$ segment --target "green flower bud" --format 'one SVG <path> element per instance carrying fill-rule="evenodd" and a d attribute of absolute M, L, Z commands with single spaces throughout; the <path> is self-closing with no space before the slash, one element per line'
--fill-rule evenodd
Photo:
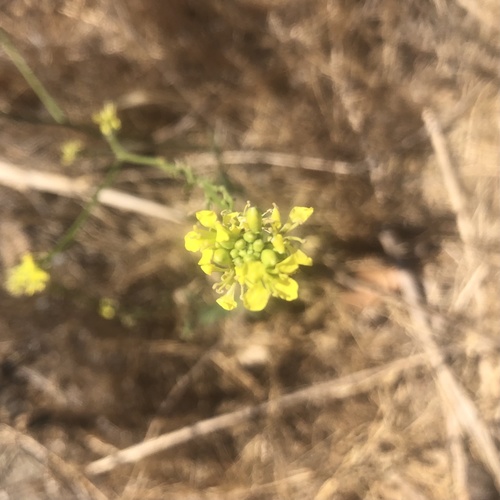
<path fill-rule="evenodd" d="M 278 261 L 278 257 L 276 253 L 272 250 L 270 249 L 264 249 L 261 254 L 260 258 L 262 263 L 263 263 L 266 268 L 270 268 L 274 267 L 277 263 Z"/>
<path fill-rule="evenodd" d="M 231 250 L 234 246 L 234 243 L 231 241 L 222 241 L 215 244 L 218 245 L 223 248 L 227 250 Z"/>
<path fill-rule="evenodd" d="M 212 259 L 214 264 L 218 266 L 223 268 L 225 267 L 229 267 L 231 264 L 231 260 L 230 255 L 228 251 L 222 248 L 219 248 L 214 251 L 213 257 Z"/>
<path fill-rule="evenodd" d="M 238 239 L 234 244 L 234 248 L 238 250 L 242 250 L 246 248 L 247 242 L 243 239 Z"/>
<path fill-rule="evenodd" d="M 257 239 L 257 235 L 253 233 L 247 232 L 245 234 L 244 232 L 243 239 L 248 243 L 252 243 Z"/>
<path fill-rule="evenodd" d="M 256 260 L 254 256 L 255 255 L 248 254 L 243 257 L 243 262 L 248 262 Z"/>
<path fill-rule="evenodd" d="M 262 239 L 257 239 L 257 240 L 253 242 L 252 247 L 254 252 L 262 252 L 262 251 L 264 248 L 264 243 Z"/>
<path fill-rule="evenodd" d="M 240 257 L 238 257 L 233 260 L 233 262 L 235 267 L 239 267 L 243 265 L 243 259 Z"/>
<path fill-rule="evenodd" d="M 249 207 L 245 213 L 247 223 L 251 231 L 255 233 L 260 233 L 262 229 L 262 215 L 260 211 L 255 207 Z"/>
<path fill-rule="evenodd" d="M 239 256 L 239 250 L 237 248 L 233 248 L 230 252 L 230 254 L 231 258 L 235 259 L 236 258 Z"/>

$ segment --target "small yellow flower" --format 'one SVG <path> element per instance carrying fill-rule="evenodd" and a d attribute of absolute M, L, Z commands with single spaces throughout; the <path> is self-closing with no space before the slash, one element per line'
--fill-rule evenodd
<path fill-rule="evenodd" d="M 49 280 L 49 274 L 39 267 L 39 266 L 35 261 L 32 254 L 28 253 L 23 256 L 20 264 L 10 269 L 7 273 L 7 277 L 5 283 L 6 290 L 13 296 L 20 296 L 27 295 L 31 296 L 45 289 Z"/>
<path fill-rule="evenodd" d="M 112 299 L 108 298 L 102 298 L 99 303 L 99 313 L 102 318 L 110 320 L 113 319 L 116 315 L 118 305 L 116 301 Z"/>
<path fill-rule="evenodd" d="M 290 277 L 302 266 L 312 266 L 312 259 L 299 249 L 304 240 L 287 234 L 305 221 L 313 214 L 313 208 L 303 207 L 295 207 L 291 210 L 286 223 L 282 224 L 278 206 L 264 213 L 248 203 L 243 212 L 222 212 L 221 221 L 215 212 L 208 210 L 199 211 L 196 215 L 199 223 L 185 237 L 185 246 L 188 251 L 202 253 L 198 264 L 205 274 L 222 273 L 220 280 L 213 286 L 217 293 L 224 294 L 216 302 L 226 310 L 236 309 L 235 288 L 238 284 L 241 289 L 240 297 L 245 308 L 252 311 L 262 311 L 266 306 L 271 296 L 290 301 L 298 299 L 298 283 Z"/>
<path fill-rule="evenodd" d="M 79 140 L 70 140 L 62 144 L 61 149 L 61 161 L 64 166 L 71 166 L 74 162 L 83 148 L 83 143 Z"/>
<path fill-rule="evenodd" d="M 117 115 L 117 109 L 115 104 L 109 102 L 104 105 L 101 111 L 98 112 L 93 115 L 92 118 L 95 123 L 99 125 L 101 133 L 105 136 L 109 136 L 121 128 L 121 122 Z"/>

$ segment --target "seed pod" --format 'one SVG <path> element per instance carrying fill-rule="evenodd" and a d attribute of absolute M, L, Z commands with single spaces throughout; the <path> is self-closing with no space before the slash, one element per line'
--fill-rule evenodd
<path fill-rule="evenodd" d="M 245 213 L 246 217 L 246 221 L 250 230 L 255 233 L 260 233 L 262 229 L 262 215 L 260 211 L 255 207 L 249 207 Z"/>
<path fill-rule="evenodd" d="M 276 253 L 272 250 L 270 249 L 264 249 L 261 254 L 260 258 L 262 263 L 263 263 L 266 268 L 270 268 L 274 267 L 277 263 L 278 261 L 278 257 Z"/>
<path fill-rule="evenodd" d="M 231 260 L 230 255 L 228 251 L 222 248 L 219 248 L 214 251 L 213 257 L 212 259 L 214 264 L 218 266 L 223 268 L 228 267 L 231 265 Z"/>

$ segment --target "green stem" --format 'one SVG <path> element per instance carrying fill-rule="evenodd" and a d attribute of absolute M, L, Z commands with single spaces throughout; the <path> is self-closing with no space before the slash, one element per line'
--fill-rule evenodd
<path fill-rule="evenodd" d="M 125 162 L 137 165 L 152 166 L 160 169 L 175 178 L 183 177 L 188 185 L 196 185 L 202 189 L 208 202 L 216 205 L 222 208 L 227 208 L 231 209 L 233 201 L 225 186 L 214 184 L 202 177 L 198 176 L 186 165 L 181 166 L 169 162 L 163 158 L 159 157 L 155 157 L 145 156 L 129 152 L 123 147 L 114 134 L 104 136 L 118 161 Z"/>
<path fill-rule="evenodd" d="M 99 202 L 99 196 L 102 190 L 112 184 L 117 175 L 122 164 L 123 163 L 117 160 L 109 170 L 104 179 L 99 185 L 92 196 L 78 216 L 63 236 L 59 240 L 53 249 L 45 256 L 41 259 L 40 264 L 41 266 L 48 265 L 54 256 L 64 251 L 67 247 L 74 239 L 77 233 L 90 216 L 93 209 Z"/>
<path fill-rule="evenodd" d="M 50 95 L 42 83 L 33 72 L 19 51 L 17 50 L 5 31 L 0 28 L 0 45 L 6 53 L 28 84 L 38 97 L 48 112 L 57 123 L 61 124 L 67 121 L 65 114 L 54 99 Z"/>

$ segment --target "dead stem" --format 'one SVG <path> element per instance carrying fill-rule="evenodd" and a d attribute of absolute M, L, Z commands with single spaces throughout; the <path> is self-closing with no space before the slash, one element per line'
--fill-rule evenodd
<path fill-rule="evenodd" d="M 227 429 L 242 423 L 262 416 L 271 411 L 281 410 L 305 403 L 324 403 L 325 401 L 348 398 L 371 390 L 378 385 L 390 383 L 407 371 L 420 367 L 425 363 L 425 358 L 421 355 L 414 355 L 379 367 L 360 371 L 342 378 L 332 380 L 306 388 L 267 402 L 198 422 L 197 423 L 126 448 L 117 453 L 90 463 L 86 468 L 87 474 L 94 475 L 102 474 L 110 471 L 122 464 L 134 463 L 154 454 L 214 432 Z"/>

